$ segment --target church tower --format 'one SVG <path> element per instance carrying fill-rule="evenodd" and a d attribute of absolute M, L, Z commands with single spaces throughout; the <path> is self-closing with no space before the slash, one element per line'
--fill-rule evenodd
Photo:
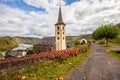
<path fill-rule="evenodd" d="M 55 44 L 56 50 L 62 50 L 66 49 L 66 35 L 65 28 L 66 30 L 65 26 L 65 23 L 63 22 L 62 15 L 61 6 L 61 2 L 59 6 L 58 20 L 56 24 L 55 25 Z"/>

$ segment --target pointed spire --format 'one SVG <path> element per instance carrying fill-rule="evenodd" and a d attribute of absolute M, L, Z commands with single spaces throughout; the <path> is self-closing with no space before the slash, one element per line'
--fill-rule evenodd
<path fill-rule="evenodd" d="M 59 0 L 59 9 L 58 20 L 56 24 L 64 24 L 65 25 L 63 21 L 62 16 L 61 5 L 61 1 Z"/>

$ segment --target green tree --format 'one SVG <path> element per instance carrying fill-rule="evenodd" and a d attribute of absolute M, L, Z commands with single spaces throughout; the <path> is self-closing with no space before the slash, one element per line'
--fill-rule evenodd
<path fill-rule="evenodd" d="M 94 31 L 92 35 L 95 40 L 105 39 L 106 41 L 106 46 L 108 46 L 108 41 L 109 39 L 113 39 L 116 38 L 119 33 L 119 28 L 113 25 L 109 24 L 110 25 L 103 25 L 98 28 Z"/>
<path fill-rule="evenodd" d="M 1 50 L 0 53 L 0 58 L 4 57 L 3 56 Z"/>
<path fill-rule="evenodd" d="M 27 55 L 31 54 L 35 54 L 34 53 L 32 50 L 27 50 Z"/>
<path fill-rule="evenodd" d="M 119 23 L 115 26 L 119 27 L 120 30 L 120 23 Z"/>

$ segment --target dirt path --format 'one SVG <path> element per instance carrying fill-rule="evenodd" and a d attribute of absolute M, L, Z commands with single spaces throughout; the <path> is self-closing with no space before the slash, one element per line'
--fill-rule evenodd
<path fill-rule="evenodd" d="M 94 44 L 93 43 L 92 48 L 93 50 L 91 54 L 88 58 L 82 65 L 77 67 L 77 68 L 72 71 L 67 80 L 120 80 L 120 62 L 115 59 L 114 58 L 109 56 L 109 55 L 104 52 L 104 48 Z"/>

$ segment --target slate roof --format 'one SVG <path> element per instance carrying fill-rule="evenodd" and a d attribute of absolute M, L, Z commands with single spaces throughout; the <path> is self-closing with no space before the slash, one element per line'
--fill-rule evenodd
<path fill-rule="evenodd" d="M 45 37 L 43 38 L 38 41 L 37 42 L 35 45 L 43 45 L 48 46 L 46 45 L 53 46 L 55 45 L 55 37 Z"/>

